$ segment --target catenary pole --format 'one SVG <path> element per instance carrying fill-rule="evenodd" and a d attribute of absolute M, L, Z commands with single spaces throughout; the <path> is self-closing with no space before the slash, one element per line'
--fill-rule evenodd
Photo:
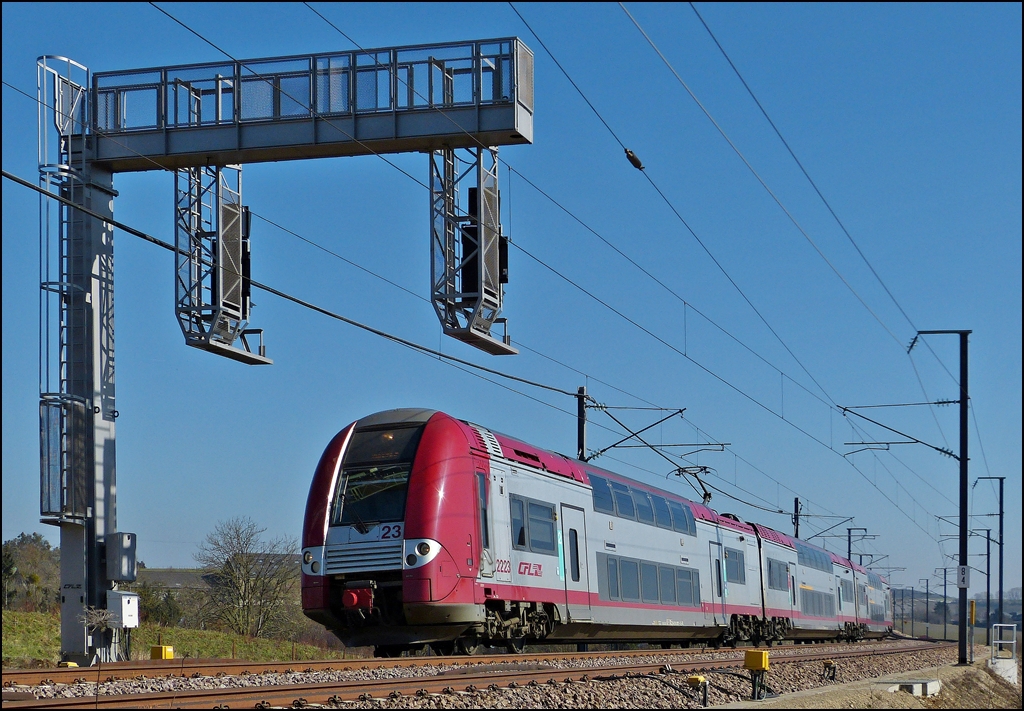
<path fill-rule="evenodd" d="M 969 416 L 968 349 L 970 330 L 928 330 L 918 331 L 918 335 L 946 335 L 955 334 L 959 336 L 960 354 L 960 379 L 959 408 L 960 421 L 959 472 L 960 476 L 959 497 L 959 539 L 958 564 L 961 568 L 969 570 L 968 540 L 969 530 L 969 456 L 968 420 Z M 959 637 L 958 642 L 958 664 L 968 665 L 968 588 L 958 586 Z"/>

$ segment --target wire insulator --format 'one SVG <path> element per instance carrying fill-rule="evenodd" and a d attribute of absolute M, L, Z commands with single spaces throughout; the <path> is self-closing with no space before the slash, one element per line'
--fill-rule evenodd
<path fill-rule="evenodd" d="M 639 158 L 634 152 L 627 148 L 625 151 L 626 156 L 629 161 L 636 169 L 640 170 L 644 170 L 644 166 Z"/>

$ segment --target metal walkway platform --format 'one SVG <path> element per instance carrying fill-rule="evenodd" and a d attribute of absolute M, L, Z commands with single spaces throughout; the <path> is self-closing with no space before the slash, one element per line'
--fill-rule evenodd
<path fill-rule="evenodd" d="M 212 64 L 187 65 L 93 74 L 90 107 L 96 162 L 112 172 L 137 171 L 383 153 L 414 152 L 532 143 L 533 133 L 533 54 L 518 38 L 499 39 L 250 60 Z"/>

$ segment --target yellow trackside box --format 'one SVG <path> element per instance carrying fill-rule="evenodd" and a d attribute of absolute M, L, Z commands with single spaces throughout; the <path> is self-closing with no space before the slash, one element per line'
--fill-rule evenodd
<path fill-rule="evenodd" d="M 769 655 L 768 651 L 758 650 L 748 650 L 745 652 L 744 665 L 745 668 L 752 671 L 769 671 Z"/>
<path fill-rule="evenodd" d="M 162 645 L 151 646 L 151 660 L 163 660 L 174 659 L 173 646 Z"/>

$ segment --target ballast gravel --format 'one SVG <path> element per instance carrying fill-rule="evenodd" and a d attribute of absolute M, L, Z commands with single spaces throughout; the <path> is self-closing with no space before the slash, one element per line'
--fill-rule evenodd
<path fill-rule="evenodd" d="M 671 673 L 642 677 L 509 688 L 503 683 L 499 665 L 487 664 L 499 689 L 366 700 L 340 703 L 344 707 L 364 708 L 700 708 L 699 695 L 685 684 L 688 673 Z M 446 672 L 471 670 L 476 664 L 468 657 L 465 662 L 436 664 L 428 656 L 417 666 L 391 667 L 383 660 L 379 667 L 345 670 L 343 661 L 339 661 L 339 669 L 223 676 L 137 678 L 101 682 L 87 681 L 70 684 L 49 684 L 18 689 L 32 692 L 39 698 L 63 698 L 287 685 L 394 679 L 401 677 L 433 677 Z M 936 649 L 908 653 L 840 659 L 835 682 L 823 679 L 821 661 L 773 665 L 765 680 L 771 692 L 784 693 L 956 662 L 956 649 Z M 652 650 L 651 655 L 591 658 L 571 657 L 557 661 L 519 660 L 512 656 L 507 664 L 511 671 L 525 662 L 553 669 L 590 668 L 640 664 L 662 664 L 722 660 L 722 654 L 693 651 Z M 751 682 L 742 669 L 726 672 L 701 672 L 709 682 L 709 706 L 750 698 Z M 851 645 L 816 645 L 812 648 L 785 646 L 770 649 L 771 660 L 808 652 L 849 651 Z M 895 641 L 872 645 L 877 650 L 904 647 L 907 642 Z M 457 674 L 452 676 L 452 687 L 459 688 Z M 726 658 L 742 658 L 741 649 Z"/>

